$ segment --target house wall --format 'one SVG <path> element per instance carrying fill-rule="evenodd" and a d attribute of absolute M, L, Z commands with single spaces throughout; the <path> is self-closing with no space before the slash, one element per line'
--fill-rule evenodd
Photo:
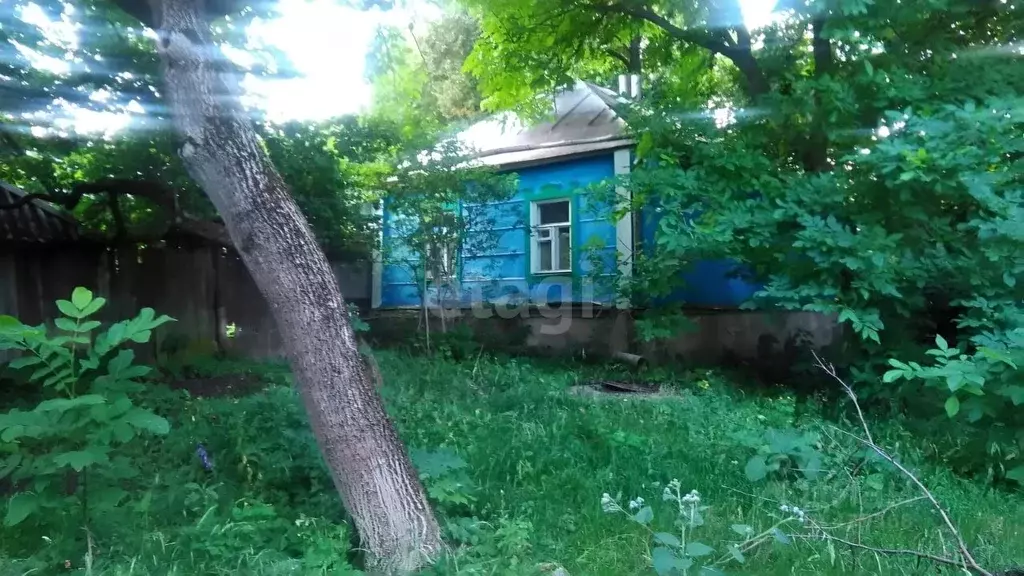
<path fill-rule="evenodd" d="M 427 295 L 433 325 L 465 323 L 480 336 L 496 330 L 525 335 L 522 345 L 529 349 L 562 352 L 582 349 L 598 355 L 627 350 L 692 362 L 715 363 L 734 358 L 749 362 L 777 358 L 794 339 L 818 347 L 833 343 L 841 335 L 833 318 L 813 313 L 778 313 L 737 309 L 763 286 L 749 277 L 734 277 L 740 266 L 728 259 L 695 261 L 679 273 L 684 284 L 662 302 L 684 304 L 695 329 L 651 345 L 635 345 L 633 321 L 628 302 L 616 301 L 610 280 L 632 273 L 630 254 L 654 243 L 661 216 L 654 202 L 643 207 L 635 226 L 627 220 L 613 224 L 608 217 L 611 206 L 601 203 L 584 187 L 630 171 L 630 150 L 620 149 L 598 155 L 518 170 L 519 183 L 516 195 L 507 202 L 488 205 L 499 239 L 494 248 L 480 253 L 461 255 L 465 265 L 459 270 L 457 294 L 447 299 L 430 290 Z M 530 202 L 570 196 L 572 203 L 572 275 L 539 275 L 531 273 L 529 233 Z M 395 322 L 405 314 L 400 308 L 420 308 L 420 294 L 409 268 L 384 261 L 380 268 L 378 315 L 372 332 L 400 325 Z M 390 223 L 399 217 L 384 210 L 383 244 L 400 253 L 401 242 Z M 409 311 L 408 318 L 416 327 L 403 325 L 398 334 L 407 338 L 410 330 L 422 329 L 421 319 Z M 590 260 L 596 252 L 600 274 L 597 283 L 584 281 L 594 269 Z M 472 307 L 485 302 L 500 307 Z M 628 191 L 620 189 L 618 193 L 628 199 Z M 635 231 L 641 244 L 633 245 Z M 576 306 L 558 308 L 565 302 Z M 604 305 L 589 308 L 588 302 Z"/>
<path fill-rule="evenodd" d="M 473 221 L 487 221 L 491 226 L 480 234 L 495 234 L 495 241 L 480 241 L 486 249 L 474 250 L 472 238 L 463 248 L 457 286 L 445 293 L 445 298 L 467 306 L 474 302 L 519 301 L 546 303 L 593 301 L 610 302 L 614 296 L 609 283 L 599 280 L 613 278 L 617 262 L 617 226 L 606 218 L 610 207 L 584 188 L 615 175 L 614 152 L 610 151 L 593 156 L 516 170 L 519 180 L 516 195 L 508 201 L 481 206 L 463 206 L 462 210 L 484 210 L 483 216 L 474 216 Z M 568 274 L 536 274 L 532 272 L 529 225 L 531 202 L 567 198 L 571 204 L 572 273 Z M 420 292 L 413 270 L 416 259 L 403 245 L 399 230 L 407 230 L 398 220 L 409 216 L 393 214 L 385 206 L 383 216 L 383 242 L 386 246 L 380 281 L 380 308 L 418 307 L 421 303 Z M 438 295 L 428 292 L 428 301 L 437 302 Z M 587 280 L 594 274 L 600 279 L 596 282 Z"/>
<path fill-rule="evenodd" d="M 713 259 L 692 262 L 678 274 L 682 282 L 668 297 L 662 299 L 659 303 L 681 303 L 691 307 L 726 309 L 737 308 L 750 299 L 764 285 L 753 280 L 747 270 L 736 262 L 728 259 Z M 663 213 L 657 204 L 651 203 L 642 208 L 640 219 L 640 236 L 642 240 L 642 246 L 653 246 L 657 238 L 657 232 Z M 695 212 L 690 215 L 691 219 L 698 217 L 700 213 Z"/>

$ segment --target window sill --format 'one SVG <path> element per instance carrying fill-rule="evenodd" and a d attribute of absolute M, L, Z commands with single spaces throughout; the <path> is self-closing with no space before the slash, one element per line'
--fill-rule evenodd
<path fill-rule="evenodd" d="M 561 275 L 572 274 L 572 269 L 566 269 L 564 270 L 536 271 L 532 271 L 532 275 L 537 276 L 550 276 Z"/>

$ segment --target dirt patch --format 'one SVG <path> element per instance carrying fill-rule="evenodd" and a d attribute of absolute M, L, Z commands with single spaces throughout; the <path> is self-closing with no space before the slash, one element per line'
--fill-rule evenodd
<path fill-rule="evenodd" d="M 618 381 L 608 381 L 602 380 L 585 382 L 571 387 L 566 391 L 570 394 L 585 397 L 598 397 L 620 399 L 661 399 L 678 396 L 672 392 L 661 388 L 657 383 L 645 383 Z"/>
<path fill-rule="evenodd" d="M 254 393 L 263 389 L 268 385 L 262 379 L 252 374 L 241 373 L 201 378 L 192 378 L 172 381 L 168 382 L 169 387 L 176 390 L 184 390 L 194 397 L 236 397 Z"/>

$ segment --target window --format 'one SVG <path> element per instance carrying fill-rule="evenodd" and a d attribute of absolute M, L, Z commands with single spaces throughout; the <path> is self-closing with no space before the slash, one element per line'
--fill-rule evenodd
<path fill-rule="evenodd" d="M 533 203 L 531 213 L 531 225 L 533 229 L 531 261 L 534 273 L 561 272 L 571 271 L 571 208 L 569 199 L 560 199 Z"/>
<path fill-rule="evenodd" d="M 436 222 L 429 228 L 431 240 L 428 245 L 426 253 L 425 279 L 431 282 L 435 281 L 443 283 L 449 282 L 456 277 L 456 270 L 458 251 L 458 245 L 455 235 L 456 222 L 454 214 L 446 213 L 435 219 L 426 218 L 428 225 L 432 219 Z"/>
<path fill-rule="evenodd" d="M 437 243 L 430 246 L 428 253 L 428 265 L 425 271 L 425 277 L 427 281 L 449 282 L 456 276 L 454 267 L 457 263 L 457 246 L 453 243 L 445 244 Z"/>

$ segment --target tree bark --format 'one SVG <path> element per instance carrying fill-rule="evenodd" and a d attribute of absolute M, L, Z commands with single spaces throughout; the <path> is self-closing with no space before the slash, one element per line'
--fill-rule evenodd
<path fill-rule="evenodd" d="M 600 5 L 595 8 L 601 12 L 612 12 L 626 15 L 646 21 L 657 26 L 674 38 L 706 49 L 716 54 L 721 54 L 733 62 L 742 73 L 746 81 L 747 95 L 755 102 L 770 91 L 770 85 L 759 63 L 753 55 L 749 37 L 745 30 L 740 30 L 741 41 L 738 45 L 729 42 L 723 30 L 717 30 L 712 33 L 687 29 L 675 25 L 666 17 L 656 12 L 647 5 L 618 3 L 609 5 Z M 738 13 L 739 4 L 734 4 Z"/>
<path fill-rule="evenodd" d="M 158 50 L 162 61 L 166 97 L 173 114 L 175 128 L 184 142 L 181 153 L 189 173 L 207 193 L 223 219 L 232 240 L 270 308 L 279 328 L 310 422 L 336 486 L 368 553 L 368 568 L 372 573 L 409 573 L 430 560 L 441 549 L 440 532 L 421 485 L 362 360 L 336 278 L 283 181 L 262 148 L 249 119 L 245 117 L 239 103 L 237 82 L 224 74 L 220 51 L 212 44 L 204 0 L 150 0 L 158 35 Z"/>
<path fill-rule="evenodd" d="M 828 158 L 829 140 L 827 129 L 826 109 L 821 86 L 815 87 L 814 102 L 814 108 L 804 163 L 806 169 L 811 172 L 823 172 L 830 169 Z M 824 29 L 826 22 L 824 15 L 819 15 L 811 20 L 812 32 L 812 49 L 814 61 L 814 77 L 819 83 L 825 81 L 833 69 L 833 59 L 830 41 L 824 34 Z"/>

